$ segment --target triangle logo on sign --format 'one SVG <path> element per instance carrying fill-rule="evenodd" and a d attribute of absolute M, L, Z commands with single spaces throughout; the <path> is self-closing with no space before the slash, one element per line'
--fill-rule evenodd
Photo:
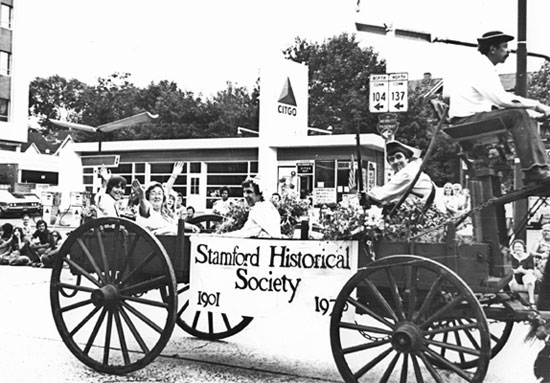
<path fill-rule="evenodd" d="M 289 78 L 287 77 L 286 81 L 280 96 L 278 102 L 281 103 L 293 106 L 297 106 L 296 101 Z"/>

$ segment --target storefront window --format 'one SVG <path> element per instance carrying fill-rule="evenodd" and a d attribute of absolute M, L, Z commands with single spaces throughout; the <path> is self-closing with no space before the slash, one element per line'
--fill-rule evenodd
<path fill-rule="evenodd" d="M 324 188 L 335 187 L 335 161 L 315 161 L 315 183 L 314 188 Z"/>

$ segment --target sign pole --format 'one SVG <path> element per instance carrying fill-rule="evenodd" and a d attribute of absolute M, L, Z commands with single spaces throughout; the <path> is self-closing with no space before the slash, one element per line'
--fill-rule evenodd
<path fill-rule="evenodd" d="M 364 188 L 363 182 L 362 163 L 361 151 L 360 136 L 360 126 L 358 121 L 356 118 L 356 139 L 357 157 L 358 165 L 357 169 L 358 173 L 358 192 L 363 192 Z"/>

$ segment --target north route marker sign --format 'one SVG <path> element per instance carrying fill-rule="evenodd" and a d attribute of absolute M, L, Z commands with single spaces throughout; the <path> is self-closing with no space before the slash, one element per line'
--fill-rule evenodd
<path fill-rule="evenodd" d="M 392 73 L 388 74 L 371 74 L 369 77 L 370 86 L 369 103 L 369 111 L 373 113 L 404 112 L 408 110 L 408 73 Z"/>
<path fill-rule="evenodd" d="M 389 105 L 388 102 L 388 91 L 389 83 L 388 85 L 389 76 L 386 74 L 371 74 L 369 77 L 370 88 L 369 103 L 369 111 L 372 113 L 379 113 L 388 112 Z"/>

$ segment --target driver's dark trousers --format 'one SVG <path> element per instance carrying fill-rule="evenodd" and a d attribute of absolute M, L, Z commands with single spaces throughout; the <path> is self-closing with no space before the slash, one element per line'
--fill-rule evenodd
<path fill-rule="evenodd" d="M 499 117 L 503 122 L 513 138 L 516 155 L 519 158 L 521 167 L 524 172 L 528 171 L 538 166 L 544 169 L 548 169 L 548 161 L 544 145 L 539 135 L 536 121 L 530 117 L 525 109 L 516 108 L 518 109 L 502 109 L 479 113 L 466 117 L 455 117 L 451 119 L 451 124 L 460 124 L 480 122 Z"/>

